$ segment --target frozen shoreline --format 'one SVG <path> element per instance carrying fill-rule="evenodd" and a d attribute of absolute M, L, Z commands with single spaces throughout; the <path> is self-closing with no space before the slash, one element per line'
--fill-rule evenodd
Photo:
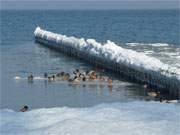
<path fill-rule="evenodd" d="M 101 134 L 108 135 L 124 134 L 129 135 L 137 135 L 141 134 L 148 135 L 176 135 L 180 134 L 179 124 L 180 120 L 180 108 L 179 104 L 167 104 L 156 102 L 130 102 L 126 103 L 116 103 L 102 104 L 91 107 L 85 108 L 71 108 L 67 107 L 39 109 L 32 110 L 24 113 L 20 112 L 15 112 L 11 110 L 6 109 L 0 110 L 1 114 L 1 122 L 0 126 L 2 134 L 10 135 L 14 134 L 21 135 L 25 134 L 30 135 L 34 135 L 41 134 L 46 135 L 51 134 L 55 134 L 68 135 L 66 134 L 75 135 L 97 135 Z"/>

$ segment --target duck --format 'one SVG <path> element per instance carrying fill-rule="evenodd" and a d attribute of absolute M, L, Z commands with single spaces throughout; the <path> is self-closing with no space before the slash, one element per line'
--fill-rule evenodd
<path fill-rule="evenodd" d="M 19 110 L 22 112 L 26 112 L 27 111 L 29 107 L 26 105 L 24 107 Z"/>
<path fill-rule="evenodd" d="M 71 74 L 67 73 L 63 76 L 63 80 L 67 80 L 65 81 L 69 80 L 70 76 L 70 75 Z"/>
<path fill-rule="evenodd" d="M 45 79 L 46 77 L 47 79 L 48 75 L 45 71 L 44 76 Z"/>
<path fill-rule="evenodd" d="M 76 75 L 72 81 L 73 84 L 80 84 L 80 81 L 78 77 Z"/>
<path fill-rule="evenodd" d="M 147 94 L 152 97 L 157 97 L 160 93 L 161 92 L 156 92 L 150 91 L 152 92 L 148 92 Z"/>
<path fill-rule="evenodd" d="M 97 75 L 90 75 L 89 79 L 92 80 L 96 80 L 97 79 Z"/>
<path fill-rule="evenodd" d="M 66 73 L 62 71 L 62 72 L 56 74 L 56 77 L 60 77 L 59 78 L 64 76 L 65 74 Z"/>
<path fill-rule="evenodd" d="M 85 70 L 85 75 L 88 75 L 89 74 L 89 70 L 87 70 L 86 72 Z"/>
<path fill-rule="evenodd" d="M 61 77 L 61 73 L 57 73 L 56 76 L 57 77 Z"/>
<path fill-rule="evenodd" d="M 97 73 L 93 70 L 89 70 L 91 71 L 87 70 L 86 73 L 87 76 L 95 75 Z"/>
<path fill-rule="evenodd" d="M 47 77 L 49 82 L 50 81 L 52 80 L 50 76 Z"/>
<path fill-rule="evenodd" d="M 95 76 L 96 74 L 97 73 L 93 70 L 89 72 L 91 73 L 90 74 Z"/>
<path fill-rule="evenodd" d="M 162 103 L 166 103 L 168 101 L 163 99 L 164 98 L 161 98 L 158 100 Z"/>
<path fill-rule="evenodd" d="M 55 75 L 50 76 L 52 77 L 52 80 L 55 80 Z"/>
<path fill-rule="evenodd" d="M 110 86 L 110 88 L 113 84 L 113 80 L 110 78 L 108 78 L 108 86 Z"/>
<path fill-rule="evenodd" d="M 80 72 L 79 69 L 75 69 L 77 70 L 73 71 L 73 74 L 77 76 L 79 76 Z"/>
<path fill-rule="evenodd" d="M 84 76 L 82 79 L 83 83 L 84 82 L 86 81 L 86 77 Z"/>
<path fill-rule="evenodd" d="M 97 75 L 95 71 L 93 70 L 91 70 L 91 72 L 90 70 L 88 74 L 89 78 L 89 79 L 94 80 L 96 80 L 98 76 Z"/>
<path fill-rule="evenodd" d="M 29 75 L 31 76 L 28 76 L 28 81 L 33 81 L 33 75 Z"/>
<path fill-rule="evenodd" d="M 84 73 L 80 73 L 79 76 L 81 78 L 85 77 L 85 74 Z"/>
<path fill-rule="evenodd" d="M 74 80 L 70 78 L 69 77 L 68 82 L 72 83 L 73 81 Z"/>
<path fill-rule="evenodd" d="M 47 79 L 48 77 L 48 81 L 54 81 L 55 77 L 53 76 L 48 76 Z"/>

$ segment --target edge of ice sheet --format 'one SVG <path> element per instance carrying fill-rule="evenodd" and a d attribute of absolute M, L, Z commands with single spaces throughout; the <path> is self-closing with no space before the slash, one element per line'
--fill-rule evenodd
<path fill-rule="evenodd" d="M 126 43 L 126 45 L 135 46 L 144 45 L 156 47 L 164 47 L 171 46 L 169 44 L 165 43 L 145 43 L 147 44 L 143 43 Z"/>
<path fill-rule="evenodd" d="M 1 118 L 0 129 L 1 127 L 1 133 L 5 135 L 17 134 L 20 135 L 35 135 L 40 134 L 47 135 L 51 134 L 72 135 L 101 135 L 99 134 L 108 135 L 117 135 L 121 134 L 130 135 L 137 135 L 141 134 L 146 135 L 153 135 L 151 134 L 160 135 L 175 135 L 180 134 L 179 125 L 179 114 L 180 108 L 179 104 L 167 104 L 156 102 L 129 102 L 125 103 L 116 103 L 102 104 L 91 107 L 85 108 L 76 108 L 62 107 L 58 108 L 38 109 L 32 110 L 24 113 L 22 112 L 15 112 L 11 110 L 6 109 L 0 110 Z"/>
<path fill-rule="evenodd" d="M 67 46 L 70 46 L 85 52 L 91 55 L 96 55 L 94 56 L 102 57 L 108 60 L 108 59 L 118 63 L 123 63 L 129 67 L 135 68 L 138 70 L 150 70 L 159 72 L 164 75 L 172 77 L 176 77 L 179 81 L 180 79 L 180 69 L 177 68 L 163 63 L 158 59 L 153 57 L 148 56 L 144 53 L 137 52 L 133 50 L 122 48 L 123 47 L 117 45 L 113 42 L 109 40 L 104 44 L 98 43 L 95 39 L 91 39 L 77 38 L 72 36 L 68 37 L 65 35 L 58 34 L 43 30 L 39 27 L 38 26 L 34 32 L 35 36 L 40 37 L 44 39 L 50 40 L 60 44 L 62 43 Z"/>

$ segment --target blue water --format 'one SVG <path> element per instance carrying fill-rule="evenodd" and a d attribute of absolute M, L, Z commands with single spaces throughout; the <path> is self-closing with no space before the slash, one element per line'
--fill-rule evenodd
<path fill-rule="evenodd" d="M 180 45 L 180 39 L 179 30 L 180 26 L 179 19 L 179 10 L 139 10 L 137 11 L 133 10 L 111 11 L 50 11 L 46 11 L 2 11 L 2 22 L 1 26 L 3 35 L 2 40 L 3 44 L 8 43 L 15 43 L 19 42 L 23 43 L 29 41 L 33 41 L 33 32 L 36 26 L 40 26 L 51 31 L 64 34 L 77 36 L 78 37 L 92 38 L 96 39 L 100 41 L 105 41 L 109 39 L 115 42 L 123 43 L 132 42 L 158 43 L 160 42 L 173 44 Z"/>
<path fill-rule="evenodd" d="M 114 87 L 110 91 L 108 87 L 100 88 L 97 86 L 89 86 L 85 87 L 81 86 L 69 86 L 68 84 L 54 83 L 50 83 L 43 81 L 36 81 L 33 83 L 29 83 L 25 80 L 17 82 L 12 78 L 17 75 L 24 77 L 26 77 L 30 74 L 33 74 L 37 76 L 42 76 L 44 72 L 53 73 L 60 71 L 72 72 L 74 69 L 78 68 L 86 70 L 94 68 L 93 66 L 65 55 L 48 49 L 34 43 L 33 33 L 36 27 L 39 26 L 50 31 L 72 36 L 97 39 L 97 41 L 104 42 L 107 40 L 111 40 L 120 45 L 124 45 L 127 43 L 165 43 L 173 47 L 168 50 L 176 49 L 178 57 L 179 56 L 180 36 L 179 32 L 180 28 L 179 17 L 179 10 L 139 10 L 95 11 L 65 11 L 59 10 L 45 11 L 41 10 L 37 11 L 18 11 L 12 10 L 10 11 L 1 11 L 1 42 L 1 51 L 1 108 L 8 108 L 18 110 L 22 105 L 27 104 L 32 108 L 50 107 L 59 106 L 67 106 L 80 107 L 89 106 L 104 102 L 147 100 L 148 98 L 145 92 L 146 90 L 140 86 L 135 84 L 130 84 L 123 81 L 119 81 L 120 86 Z M 170 64 L 178 63 L 177 59 L 165 56 L 160 54 L 156 54 L 162 61 L 172 63 Z M 151 47 L 144 47 L 137 51 L 154 50 L 158 50 Z M 112 76 L 118 80 L 112 73 L 98 71 L 100 72 L 98 73 Z M 165 52 L 160 47 L 158 52 Z"/>

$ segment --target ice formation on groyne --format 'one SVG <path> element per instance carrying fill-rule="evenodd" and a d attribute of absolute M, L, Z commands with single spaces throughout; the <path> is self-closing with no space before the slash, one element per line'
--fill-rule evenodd
<path fill-rule="evenodd" d="M 175 94 L 179 93 L 180 89 L 180 71 L 177 67 L 173 67 L 160 61 L 159 59 L 152 57 L 147 56 L 146 54 L 137 52 L 132 50 L 123 48 L 117 45 L 113 42 L 109 40 L 103 44 L 96 42 L 96 40 L 92 39 L 77 38 L 72 36 L 68 37 L 64 35 L 54 33 L 44 30 L 39 27 L 38 26 L 34 32 L 36 41 L 43 44 L 47 45 L 50 47 L 56 48 L 66 53 L 80 58 L 90 62 L 109 69 L 128 77 L 132 80 L 136 80 L 142 83 L 147 83 L 153 86 L 160 87 L 171 90 L 176 91 Z"/>

